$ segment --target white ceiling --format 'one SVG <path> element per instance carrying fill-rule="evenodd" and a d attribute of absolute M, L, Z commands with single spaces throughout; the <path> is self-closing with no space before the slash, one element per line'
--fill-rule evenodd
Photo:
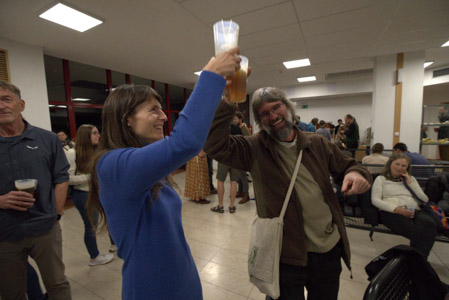
<path fill-rule="evenodd" d="M 37 14 L 56 2 L 47 0 L 1 0 L 0 5 L 0 37 L 44 48 L 45 54 L 181 86 L 191 88 L 197 77 L 192 73 L 201 69 L 214 53 L 212 24 L 221 19 L 232 19 L 240 25 L 240 41 L 241 53 L 249 57 L 253 72 L 249 82 L 249 91 L 264 86 L 286 87 L 298 84 L 296 77 L 315 75 L 319 81 L 325 81 L 326 74 L 372 68 L 374 56 L 422 50 L 426 50 L 426 60 L 434 60 L 433 69 L 449 65 L 449 47 L 439 48 L 442 44 L 449 40 L 449 1 L 445 0 L 218 0 L 69 0 L 64 3 L 105 20 L 103 24 L 84 33 L 80 33 L 39 18 Z M 311 66 L 288 70 L 282 65 L 283 61 L 306 58 L 310 58 Z"/>

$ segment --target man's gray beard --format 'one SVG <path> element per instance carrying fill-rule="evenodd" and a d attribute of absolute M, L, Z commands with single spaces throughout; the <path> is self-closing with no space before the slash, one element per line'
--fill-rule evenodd
<path fill-rule="evenodd" d="M 272 131 L 269 125 L 268 126 L 264 125 L 262 125 L 262 129 L 266 131 L 268 134 L 274 138 L 279 141 L 286 141 L 290 134 L 293 129 L 294 125 L 292 121 L 292 117 L 291 114 L 288 114 L 286 119 L 285 117 L 285 127 L 282 129 L 276 131 Z"/>

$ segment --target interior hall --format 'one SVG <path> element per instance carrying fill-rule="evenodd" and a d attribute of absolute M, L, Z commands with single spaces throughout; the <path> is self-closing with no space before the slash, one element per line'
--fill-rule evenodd
<path fill-rule="evenodd" d="M 411 157 L 411 175 L 429 200 L 437 203 L 444 212 L 448 207 L 439 204 L 449 201 L 449 124 L 449 3 L 444 0 L 317 0 L 231 0 L 227 1 L 205 0 L 65 1 L 61 3 L 100 20 L 97 26 L 82 32 L 45 20 L 41 14 L 59 2 L 46 0 L 2 0 L 0 4 L 0 79 L 17 85 L 26 104 L 21 116 L 30 124 L 55 133 L 64 132 L 67 139 L 77 143 L 77 130 L 84 124 L 90 124 L 103 136 L 102 114 L 106 98 L 123 84 L 145 85 L 153 88 L 161 97 L 160 110 L 166 117 L 162 134 L 169 138 L 199 80 L 199 72 L 215 54 L 213 25 L 220 20 L 231 20 L 239 25 L 238 42 L 240 53 L 248 58 L 251 73 L 247 80 L 246 99 L 236 106 L 251 136 L 264 131 L 253 108 L 253 93 L 261 88 L 276 87 L 292 102 L 296 124 L 304 131 L 324 130 L 330 134 L 330 142 L 338 146 L 372 174 L 373 184 L 384 171 L 385 163 L 399 151 L 418 155 L 427 162 L 418 164 Z M 237 299 L 260 300 L 268 299 L 248 278 L 248 257 L 252 224 L 257 212 L 255 190 L 260 189 L 255 175 L 243 173 L 248 185 L 243 191 L 238 185 L 237 197 L 233 194 L 231 173 L 224 180 L 224 194 L 220 195 L 218 175 L 219 163 L 214 159 L 209 167 L 213 174 L 209 192 L 195 201 L 187 190 L 189 174 L 185 163 L 171 174 L 181 201 L 182 228 L 201 283 L 203 300 Z M 122 299 L 122 261 L 108 233 L 96 234 L 97 247 L 103 261 L 91 261 L 85 243 L 85 227 L 70 192 L 61 219 L 63 261 L 73 300 Z M 345 195 L 333 181 L 333 188 L 339 201 L 350 246 L 352 271 L 343 262 L 339 283 L 338 300 L 367 299 L 370 282 L 364 266 L 393 246 L 410 244 L 410 239 L 398 233 L 382 218 L 370 219 L 369 212 L 379 213 L 382 209 L 372 206 L 372 190 L 365 192 L 366 197 Z M 443 283 L 449 284 L 449 237 L 439 232 L 426 259 Z M 355 148 L 347 144 L 350 124 L 357 123 L 358 136 Z M 384 162 L 368 162 L 367 158 L 375 153 L 381 143 Z M 30 257 L 29 261 L 38 274 L 40 287 L 45 295 L 46 289 L 36 262 Z M 300 61 L 305 65 L 290 67 L 288 62 Z M 396 146 L 399 142 L 407 146 L 405 152 Z M 223 213 L 216 213 L 220 205 L 221 196 Z M 229 202 L 235 197 L 234 212 Z M 277 109 L 271 108 L 270 117 Z"/>

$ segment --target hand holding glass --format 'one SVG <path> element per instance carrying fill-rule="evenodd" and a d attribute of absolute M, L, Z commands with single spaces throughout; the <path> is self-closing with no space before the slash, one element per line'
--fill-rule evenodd
<path fill-rule="evenodd" d="M 22 179 L 18 180 L 15 180 L 15 186 L 18 191 L 21 191 L 29 193 L 34 196 L 35 191 L 37 186 L 37 179 Z"/>
<path fill-rule="evenodd" d="M 227 87 L 229 92 L 230 100 L 235 103 L 241 103 L 246 101 L 247 73 L 248 75 L 248 58 L 244 56 L 240 56 L 241 59 L 240 68 L 235 74 L 234 76 L 228 78 L 232 83 Z"/>

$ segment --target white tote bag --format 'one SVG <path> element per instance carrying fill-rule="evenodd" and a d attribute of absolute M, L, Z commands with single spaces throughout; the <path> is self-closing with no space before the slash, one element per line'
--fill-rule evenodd
<path fill-rule="evenodd" d="M 283 205 L 280 216 L 275 218 L 261 218 L 257 216 L 253 222 L 251 232 L 249 253 L 248 256 L 248 269 L 250 277 L 250 281 L 258 288 L 260 292 L 269 296 L 274 299 L 278 299 L 280 295 L 279 274 L 279 268 L 283 233 L 284 217 L 293 188 L 295 183 L 302 157 L 302 149 L 299 154 L 290 184 Z"/>

